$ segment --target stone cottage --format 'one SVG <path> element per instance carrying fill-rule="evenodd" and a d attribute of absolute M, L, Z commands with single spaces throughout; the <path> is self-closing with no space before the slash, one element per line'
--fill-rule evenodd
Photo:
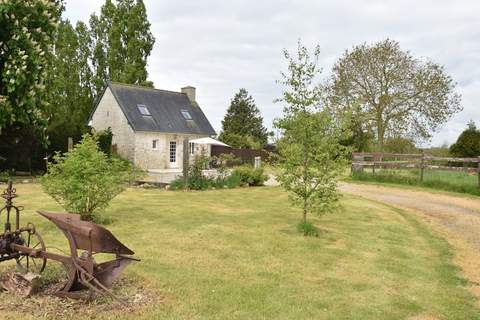
<path fill-rule="evenodd" d="M 185 139 L 191 140 L 214 136 L 216 133 L 196 101 L 196 89 L 190 86 L 182 88 L 180 92 L 175 92 L 113 82 L 109 82 L 90 116 L 89 125 L 98 131 L 111 128 L 113 135 L 112 145 L 117 154 L 153 175 L 164 175 L 159 180 L 171 180 L 175 176 L 181 173 L 183 168 L 183 152 Z M 209 146 L 198 145 L 191 141 L 188 145 L 189 158 L 193 158 L 197 155 L 208 150 Z"/>

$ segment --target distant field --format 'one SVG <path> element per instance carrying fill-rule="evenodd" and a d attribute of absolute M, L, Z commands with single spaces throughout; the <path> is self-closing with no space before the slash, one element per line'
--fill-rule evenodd
<path fill-rule="evenodd" d="M 352 196 L 343 196 L 341 211 L 320 218 L 312 216 L 312 222 L 321 230 L 318 238 L 303 237 L 296 232 L 295 227 L 301 212 L 290 205 L 287 194 L 280 188 L 245 188 L 199 192 L 168 191 L 152 189 L 130 189 L 116 198 L 106 213 L 113 221 L 108 227 L 117 237 L 133 250 L 142 261 L 127 268 L 126 275 L 143 285 L 157 290 L 164 300 L 133 315 L 121 310 L 96 314 L 96 319 L 460 319 L 480 319 L 480 312 L 474 297 L 467 289 L 468 282 L 459 276 L 459 271 L 452 263 L 452 252 L 447 242 L 410 214 L 383 204 Z M 18 184 L 18 204 L 26 207 L 22 217 L 23 225 L 32 220 L 45 238 L 46 245 L 66 249 L 66 238 L 49 222 L 33 212 L 38 209 L 61 211 L 55 202 L 43 192 L 38 184 Z M 22 299 L 0 292 L 0 319 L 56 319 L 48 308 L 63 308 L 47 302 L 38 303 L 22 314 L 17 314 Z M 79 312 L 73 319 L 87 318 Z M 31 298 L 23 303 L 31 306 Z M 70 302 L 65 308 L 71 308 Z"/>
<path fill-rule="evenodd" d="M 478 186 L 478 178 L 476 174 L 452 171 L 430 170 L 426 169 L 424 172 L 424 178 L 422 183 L 420 180 L 420 169 L 379 169 L 377 168 L 374 175 L 372 169 L 364 169 L 364 171 L 360 173 L 356 173 L 351 177 L 353 180 L 392 183 L 426 187 L 441 190 L 471 194 L 476 195 L 480 195 L 480 189 Z"/>

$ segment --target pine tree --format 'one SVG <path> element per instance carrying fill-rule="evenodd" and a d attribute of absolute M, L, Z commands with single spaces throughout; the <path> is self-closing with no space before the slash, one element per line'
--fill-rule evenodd
<path fill-rule="evenodd" d="M 450 151 L 454 156 L 463 157 L 476 157 L 480 156 L 480 130 L 478 130 L 474 122 L 470 121 L 467 126 L 467 128 L 461 133 L 456 142 L 450 147 Z"/>
<path fill-rule="evenodd" d="M 242 88 L 234 97 L 231 102 L 226 114 L 222 122 L 222 131 L 219 137 L 219 139 L 233 147 L 240 148 L 254 148 L 254 149 L 263 147 L 268 142 L 268 134 L 267 130 L 263 125 L 263 119 L 252 97 L 248 94 L 247 90 Z"/>

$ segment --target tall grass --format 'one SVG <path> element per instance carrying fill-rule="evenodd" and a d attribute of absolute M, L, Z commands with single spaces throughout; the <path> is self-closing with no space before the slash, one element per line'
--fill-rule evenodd
<path fill-rule="evenodd" d="M 480 196 L 480 189 L 478 185 L 478 179 L 477 175 L 463 172 L 432 170 L 425 170 L 423 182 L 420 178 L 420 169 L 398 169 L 392 170 L 380 169 L 382 170 L 376 169 L 375 173 L 366 170 L 353 173 L 352 180 L 365 181 L 399 184 L 405 185 L 426 187 L 441 190 L 470 194 Z"/>

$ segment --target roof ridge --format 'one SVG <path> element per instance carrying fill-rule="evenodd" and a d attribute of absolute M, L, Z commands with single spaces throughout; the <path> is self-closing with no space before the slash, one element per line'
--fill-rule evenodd
<path fill-rule="evenodd" d="M 151 87 L 141 86 L 142 85 L 129 84 L 118 82 L 112 81 L 108 81 L 108 85 L 112 84 L 135 88 L 138 89 L 148 90 L 152 90 L 170 93 L 180 94 L 182 95 L 186 95 L 185 93 L 176 91 L 161 89 L 159 89 Z"/>

